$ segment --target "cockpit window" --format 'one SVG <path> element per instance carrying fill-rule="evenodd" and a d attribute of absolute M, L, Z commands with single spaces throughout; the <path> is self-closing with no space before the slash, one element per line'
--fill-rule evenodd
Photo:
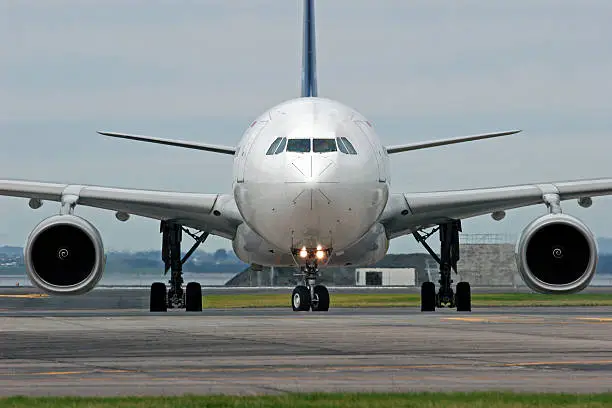
<path fill-rule="evenodd" d="M 356 155 L 357 153 L 353 146 L 348 140 L 346 137 L 337 137 L 336 139 L 337 141 L 339 150 L 343 153 Z"/>
<path fill-rule="evenodd" d="M 282 139 L 281 137 L 277 137 L 274 142 L 273 142 L 269 148 L 266 153 L 266 155 L 270 155 L 274 154 L 279 144 L 281 143 Z"/>
<path fill-rule="evenodd" d="M 342 153 L 346 154 L 350 154 L 344 143 L 339 136 L 335 139 L 337 140 L 338 148 Z"/>
<path fill-rule="evenodd" d="M 283 137 L 281 142 L 279 144 L 274 154 L 278 154 L 283 152 L 286 146 L 287 142 L 287 138 Z"/>
<path fill-rule="evenodd" d="M 337 151 L 336 143 L 334 139 L 313 139 L 313 151 L 316 153 L 334 152 Z"/>
<path fill-rule="evenodd" d="M 290 152 L 298 152 L 302 153 L 311 151 L 311 140 L 309 139 L 289 139 L 287 142 L 287 151 Z"/>
<path fill-rule="evenodd" d="M 350 141 L 345 137 L 341 137 L 341 139 L 344 143 L 346 147 L 350 154 L 356 155 L 357 153 Z"/>

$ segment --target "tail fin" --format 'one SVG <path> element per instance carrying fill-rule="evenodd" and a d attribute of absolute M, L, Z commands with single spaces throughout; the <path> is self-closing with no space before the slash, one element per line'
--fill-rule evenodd
<path fill-rule="evenodd" d="M 317 97 L 316 60 L 315 33 L 314 0 L 304 0 L 303 31 L 303 50 L 302 73 L 302 84 L 301 97 Z"/>

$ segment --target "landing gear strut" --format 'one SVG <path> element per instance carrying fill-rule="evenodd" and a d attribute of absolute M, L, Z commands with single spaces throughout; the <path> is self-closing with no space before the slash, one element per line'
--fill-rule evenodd
<path fill-rule="evenodd" d="M 329 292 L 325 286 L 316 284 L 316 279 L 319 274 L 318 265 L 316 260 L 308 260 L 303 268 L 301 273 L 296 275 L 304 278 L 304 284 L 296 286 L 292 293 L 292 305 L 293 311 L 329 311 L 330 299 Z"/>
<path fill-rule="evenodd" d="M 440 272 L 439 289 L 437 295 L 435 292 L 435 285 L 431 282 L 423 282 L 421 290 L 421 311 L 435 311 L 436 306 L 441 307 L 457 308 L 457 311 L 471 311 L 471 294 L 469 282 L 459 282 L 456 287 L 456 293 L 454 293 L 452 288 L 451 269 L 457 274 L 457 264 L 460 258 L 459 251 L 459 232 L 461 232 L 461 220 L 452 220 L 452 221 L 442 224 L 429 233 L 422 235 L 417 231 L 413 233 L 416 240 L 422 244 L 439 265 Z M 438 256 L 425 241 L 437 231 L 439 232 L 440 240 L 440 256 Z"/>
<path fill-rule="evenodd" d="M 167 302 L 169 308 L 184 308 L 185 304 L 184 293 L 182 287 L 183 282 L 182 271 L 182 264 L 180 256 L 182 236 L 182 227 L 178 224 L 162 222 L 160 229 L 162 236 L 162 259 L 165 265 L 165 274 L 170 270 L 170 276 Z"/>
<path fill-rule="evenodd" d="M 169 288 L 167 292 L 165 284 L 161 282 L 156 282 L 151 285 L 150 312 L 165 312 L 169 308 L 184 308 L 188 311 L 202 311 L 202 298 L 201 287 L 199 283 L 193 282 L 188 283 L 184 291 L 183 286 L 182 266 L 199 246 L 208 237 L 208 233 L 202 232 L 198 235 L 194 234 L 179 224 L 168 221 L 161 221 L 160 230 L 162 234 L 162 259 L 165 265 L 165 274 L 170 272 Z M 181 244 L 183 231 L 191 236 L 195 241 L 191 249 L 181 259 Z"/>

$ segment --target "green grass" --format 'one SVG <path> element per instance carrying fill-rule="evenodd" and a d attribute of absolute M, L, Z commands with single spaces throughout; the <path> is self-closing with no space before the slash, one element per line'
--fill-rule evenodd
<path fill-rule="evenodd" d="M 73 397 L 59 398 L 35 398 L 15 397 L 0 399 L 0 408 L 38 407 L 53 408 L 88 407 L 86 408 L 117 407 L 161 407 L 168 408 L 181 407 L 188 408 L 192 407 L 277 408 L 287 407 L 332 408 L 348 407 L 355 408 L 378 407 L 394 408 L 398 407 L 431 408 L 478 408 L 501 407 L 507 408 L 540 407 L 606 407 L 612 405 L 612 394 L 575 395 L 565 394 L 528 394 L 487 392 L 487 393 L 446 393 L 376 394 L 372 393 L 338 394 L 289 394 L 277 396 L 193 396 L 171 397 L 134 397 L 88 398 Z"/>
<path fill-rule="evenodd" d="M 518 306 L 612 306 L 612 294 L 600 294 L 549 295 L 525 293 L 502 293 L 498 294 L 472 294 L 472 306 L 477 307 Z M 331 293 L 331 307 L 420 307 L 420 294 L 374 293 Z M 203 299 L 203 308 L 243 308 L 266 307 L 290 307 L 291 292 L 287 290 L 287 293 L 223 295 L 225 294 L 206 295 Z"/>

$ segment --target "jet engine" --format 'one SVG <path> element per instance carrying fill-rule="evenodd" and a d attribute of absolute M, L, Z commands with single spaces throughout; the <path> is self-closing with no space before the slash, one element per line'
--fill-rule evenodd
<path fill-rule="evenodd" d="M 592 233 L 584 223 L 574 217 L 560 214 L 548 214 L 533 221 L 524 229 L 516 245 L 516 258 L 518 269 L 526 285 L 535 291 L 542 293 L 572 293 L 580 291 L 587 287 L 595 273 L 598 259 L 596 241 Z"/>
<path fill-rule="evenodd" d="M 56 215 L 46 219 L 36 226 L 29 236 L 25 248 L 25 263 L 27 272 L 31 282 L 47 293 L 57 295 L 76 295 L 88 292 L 94 288 L 102 276 L 105 264 L 105 257 L 102 239 L 97 229 L 89 222 L 79 217 L 72 215 Z"/>

